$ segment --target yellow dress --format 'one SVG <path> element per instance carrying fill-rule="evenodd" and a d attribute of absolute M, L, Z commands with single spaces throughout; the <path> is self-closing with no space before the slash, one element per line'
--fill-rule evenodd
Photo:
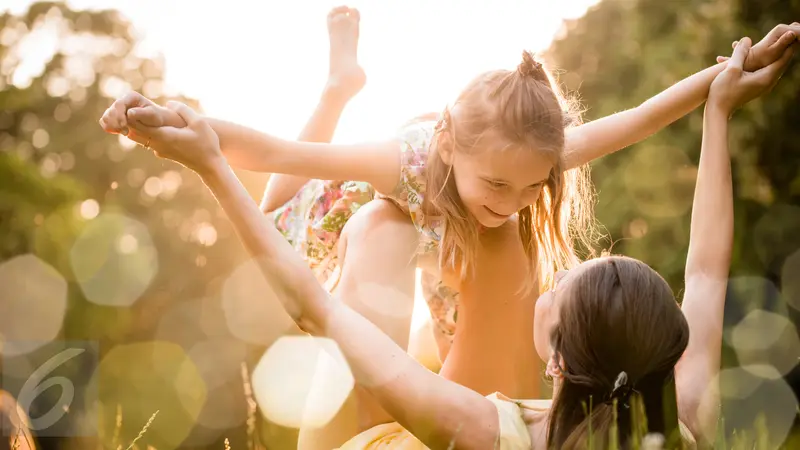
<path fill-rule="evenodd" d="M 498 411 L 499 419 L 499 435 L 495 450 L 530 450 L 534 447 L 528 427 L 523 417 L 524 412 L 543 413 L 550 409 L 552 403 L 551 399 L 533 400 L 513 400 L 498 393 L 494 393 L 486 397 L 494 404 Z M 359 434 L 345 443 L 339 450 L 430 450 L 426 446 L 409 432 L 396 422 L 375 426 Z M 690 431 L 683 422 L 679 422 L 680 430 L 682 436 L 689 449 L 696 449 L 696 440 Z"/>
<path fill-rule="evenodd" d="M 497 407 L 499 418 L 499 439 L 495 448 L 501 450 L 530 450 L 532 446 L 531 438 L 527 427 L 523 419 L 522 409 L 546 410 L 549 406 L 549 400 L 514 401 L 496 393 L 486 397 Z M 394 422 L 375 426 L 359 434 L 344 444 L 337 450 L 429 450 L 426 446 L 398 423 Z"/>

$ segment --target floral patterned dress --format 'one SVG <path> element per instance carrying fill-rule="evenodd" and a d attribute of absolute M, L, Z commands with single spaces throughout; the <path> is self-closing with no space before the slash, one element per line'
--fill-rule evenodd
<path fill-rule="evenodd" d="M 346 222 L 360 207 L 375 198 L 384 198 L 392 201 L 408 213 L 420 236 L 418 253 L 423 254 L 437 252 L 445 221 L 440 217 L 426 217 L 422 208 L 426 193 L 425 172 L 429 149 L 434 135 L 435 121 L 416 122 L 403 128 L 399 134 L 401 145 L 401 176 L 397 187 L 388 195 L 377 193 L 368 183 L 350 181 L 310 180 L 291 201 L 275 211 L 274 218 L 276 226 L 298 252 L 302 254 L 321 283 L 329 284 L 332 278 L 339 276 L 338 245 L 340 236 Z M 457 292 L 445 286 L 438 275 L 424 272 L 422 278 L 423 295 L 431 311 L 432 318 L 440 331 L 451 339 L 454 334 L 457 315 Z"/>

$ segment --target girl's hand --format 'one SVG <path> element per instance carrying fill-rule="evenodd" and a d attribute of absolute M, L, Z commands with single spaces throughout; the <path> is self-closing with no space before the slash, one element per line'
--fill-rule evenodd
<path fill-rule="evenodd" d="M 749 38 L 743 38 L 737 44 L 725 70 L 719 74 L 711 84 L 708 100 L 709 105 L 716 107 L 729 115 L 736 109 L 756 97 L 771 90 L 777 82 L 791 59 L 794 51 L 793 47 L 788 47 L 777 61 L 753 73 L 744 71 L 744 62 L 751 50 L 751 42 Z"/>
<path fill-rule="evenodd" d="M 179 117 L 187 126 L 179 128 L 169 126 L 153 127 L 147 126 L 138 121 L 137 115 L 142 112 L 136 108 L 128 111 L 128 121 L 131 130 L 135 132 L 128 135 L 131 139 L 147 148 L 152 149 L 157 156 L 175 161 L 202 175 L 211 170 L 224 161 L 221 151 L 218 137 L 209 124 L 193 110 L 183 103 L 172 101 L 167 103 L 167 108 Z"/>
<path fill-rule="evenodd" d="M 174 111 L 156 104 L 151 100 L 136 92 L 129 92 L 129 93 L 117 99 L 104 113 L 99 122 L 102 127 L 107 133 L 128 135 L 130 122 L 128 114 L 129 110 L 135 109 L 138 115 L 138 121 L 143 125 L 151 127 L 169 126 L 176 127 L 183 127 L 187 125 Z"/>

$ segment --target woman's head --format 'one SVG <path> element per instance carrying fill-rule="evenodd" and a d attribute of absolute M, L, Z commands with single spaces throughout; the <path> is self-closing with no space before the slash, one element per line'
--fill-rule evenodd
<path fill-rule="evenodd" d="M 688 325 L 666 281 L 646 264 L 631 258 L 613 256 L 587 261 L 569 272 L 558 284 L 554 291 L 543 295 L 536 306 L 535 339 L 540 356 L 546 357 L 559 373 L 559 383 L 551 413 L 548 440 L 555 448 L 583 446 L 588 436 L 589 423 L 583 408 L 592 405 L 591 426 L 598 448 L 605 448 L 613 418 L 612 401 L 617 400 L 619 443 L 626 448 L 633 429 L 633 405 L 636 401 L 643 405 L 649 431 L 671 436 L 678 430 L 673 372 L 675 365 L 687 346 L 689 335 Z"/>
<path fill-rule="evenodd" d="M 546 274 L 574 261 L 568 235 L 569 209 L 576 210 L 579 184 L 585 190 L 589 183 L 573 174 L 571 184 L 565 175 L 563 155 L 566 127 L 577 121 L 576 116 L 569 113 L 569 106 L 543 67 L 529 52 L 524 52 L 522 61 L 515 71 L 500 70 L 484 73 L 470 83 L 441 118 L 427 171 L 428 187 L 433 204 L 446 219 L 445 235 L 442 245 L 442 263 L 462 263 L 462 275 L 474 259 L 479 226 L 491 228 L 500 226 L 516 213 L 520 213 L 520 231 L 524 246 L 530 257 L 532 270 L 537 267 Z M 542 285 L 547 281 L 536 278 Z"/>

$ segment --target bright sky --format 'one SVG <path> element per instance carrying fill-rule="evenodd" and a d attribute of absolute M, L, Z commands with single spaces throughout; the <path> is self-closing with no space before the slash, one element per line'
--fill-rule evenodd
<path fill-rule="evenodd" d="M 328 52 L 326 13 L 343 0 L 309 0 L 274 2 L 235 0 L 208 2 L 181 0 L 70 0 L 66 2 L 75 9 L 116 8 L 130 19 L 143 40 L 140 51 L 149 54 L 160 51 L 166 57 L 166 89 L 200 100 L 206 114 L 230 120 L 286 138 L 295 138 L 313 110 L 327 74 Z M 578 17 L 599 0 L 494 0 L 490 1 L 424 0 L 353 0 L 346 4 L 361 10 L 359 58 L 368 75 L 367 87 L 348 105 L 334 140 L 339 143 L 388 138 L 404 122 L 422 113 L 441 110 L 471 78 L 485 70 L 516 67 L 523 49 L 538 51 L 546 48 L 565 18 Z M 42 40 L 25 49 L 25 57 L 42 59 L 26 68 L 32 72 L 39 70 L 56 43 Z M 31 0 L 5 0 L 0 10 L 25 11 Z M 417 328 L 428 314 L 419 297 L 414 319 Z"/>
<path fill-rule="evenodd" d="M 166 81 L 169 87 L 200 100 L 207 114 L 218 116 L 287 138 L 297 135 L 313 108 L 327 74 L 328 43 L 325 20 L 328 10 L 344 0 L 312 0 L 273 2 L 238 0 L 203 2 L 184 0 L 67 0 L 73 8 L 116 8 L 130 18 L 144 39 L 143 51 L 162 51 L 167 62 Z M 580 16 L 595 0 L 496 0 L 490 1 L 425 0 L 353 0 L 347 4 L 361 10 L 361 39 L 358 56 L 368 75 L 367 87 L 348 107 L 334 140 L 343 142 L 388 138 L 400 124 L 421 113 L 441 110 L 471 78 L 484 70 L 515 67 L 523 49 L 540 50 L 546 48 L 564 18 Z M 25 11 L 31 0 L 6 0 L 0 10 Z"/>

